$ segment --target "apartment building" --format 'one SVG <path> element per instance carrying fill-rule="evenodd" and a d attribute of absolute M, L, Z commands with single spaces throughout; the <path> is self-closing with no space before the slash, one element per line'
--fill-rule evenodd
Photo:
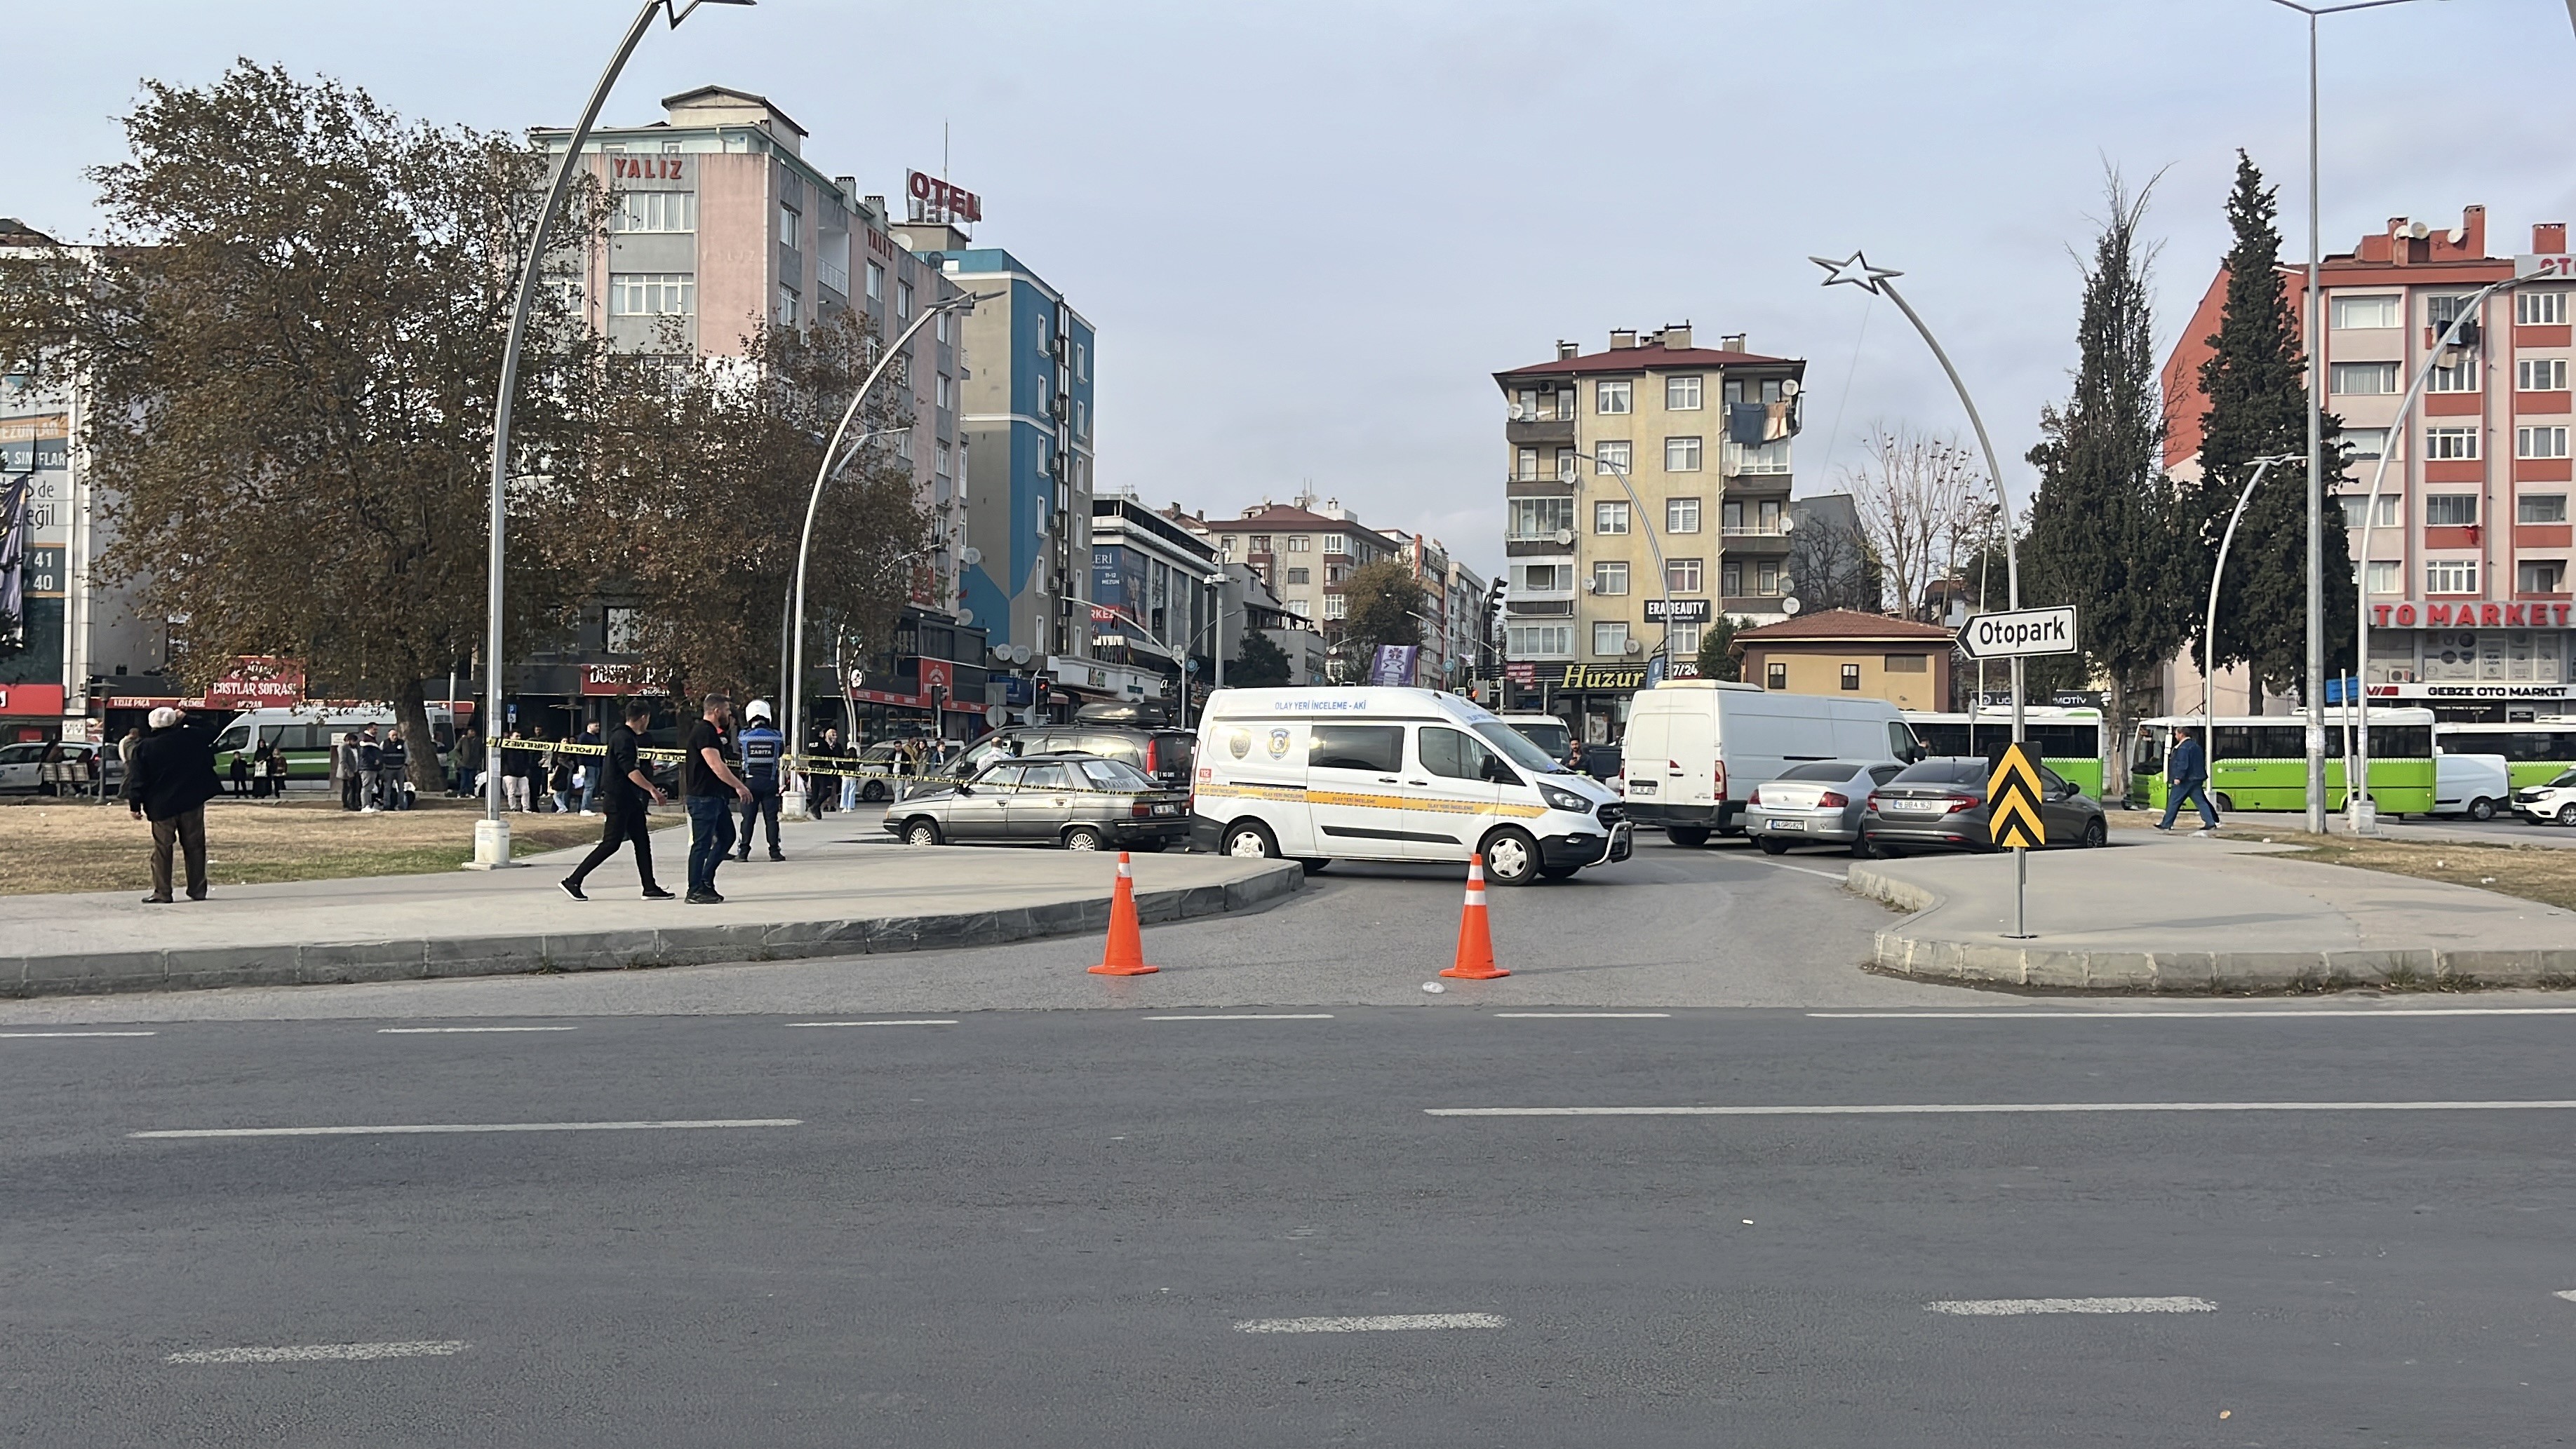
<path fill-rule="evenodd" d="M 1214 544 L 1129 495 L 1103 494 L 1092 498 L 1089 537 L 1089 655 L 1132 674 L 1132 699 L 1178 700 L 1188 661 L 1196 656 L 1212 663 L 1212 626 L 1221 590 L 1207 581 L 1216 575 L 1218 560 Z"/>
<path fill-rule="evenodd" d="M 1404 552 L 1394 539 L 1366 527 L 1336 498 L 1318 499 L 1309 491 L 1288 504 L 1265 502 L 1248 507 L 1240 517 L 1205 519 L 1201 524 L 1216 541 L 1223 559 L 1245 563 L 1261 576 L 1288 611 L 1316 623 L 1329 637 L 1348 612 L 1342 586 L 1352 570 Z"/>
<path fill-rule="evenodd" d="M 2398 406 L 2435 343 L 2479 287 L 2515 275 L 2514 257 L 2488 255 L 2484 208 L 2470 205 L 2455 228 L 2401 219 L 2320 264 L 2322 336 L 2310 348 L 2327 381 L 2325 408 L 2340 417 L 2355 463 L 2348 477 L 2328 482 L 2345 516 L 2373 623 L 2365 679 L 2372 698 L 2432 707 L 2445 719 L 2502 721 L 2576 708 L 2576 619 L 2571 619 L 2571 406 L 2571 288 L 2567 283 L 2526 284 L 2488 299 L 2466 344 L 2438 355 L 2427 388 L 2401 434 L 2396 428 Z M 2196 471 L 2204 399 L 2197 379 L 2224 300 L 2224 271 L 2213 282 L 2165 368 L 2169 468 L 2186 477 Z M 2369 484 L 2384 455 L 2390 460 L 2365 563 L 2359 553 Z M 2547 222 L 2531 228 L 2532 253 L 2565 255 L 2567 226 Z M 2179 663 L 2173 700 L 2187 707 L 2199 697 L 2197 672 Z M 2304 298 L 2304 269 L 2284 269 L 2295 306 Z M 2223 672 L 2219 698 L 2224 709 L 2244 699 L 2240 670 L 2232 701 Z"/>
<path fill-rule="evenodd" d="M 641 353 L 662 350 L 671 336 L 699 356 L 740 355 L 744 337 L 762 322 L 796 327 L 849 310 L 864 312 L 887 342 L 913 323 L 920 309 L 955 293 L 941 269 L 896 243 L 883 196 L 861 195 L 854 177 L 827 175 L 801 154 L 808 133 L 771 100 L 712 84 L 663 99 L 663 119 L 640 125 L 598 127 L 584 143 L 590 174 L 618 197 L 606 239 L 584 261 L 583 289 L 590 322 L 620 348 Z M 911 465 L 917 497 L 931 511 L 937 543 L 915 602 L 945 613 L 960 608 L 959 558 L 968 541 L 964 446 L 953 396 L 966 367 L 955 317 L 943 316 L 914 338 L 903 366 L 878 386 L 907 388 L 912 429 L 887 441 Z M 538 129 L 533 141 L 557 153 L 570 141 L 569 129 Z"/>
<path fill-rule="evenodd" d="M 1742 335 L 1725 336 L 1716 349 L 1697 348 L 1687 323 L 1648 334 L 1616 329 L 1604 351 L 1589 354 L 1563 340 L 1549 361 L 1493 374 L 1507 404 L 1505 653 L 1513 700 L 1588 717 L 1588 738 L 1616 735 L 1628 695 L 1646 681 L 1652 660 L 1671 668 L 1695 660 L 1702 630 L 1716 613 L 1778 621 L 1793 608 L 1788 565 L 1793 440 L 1799 428 L 1804 360 L 1751 353 Z"/>

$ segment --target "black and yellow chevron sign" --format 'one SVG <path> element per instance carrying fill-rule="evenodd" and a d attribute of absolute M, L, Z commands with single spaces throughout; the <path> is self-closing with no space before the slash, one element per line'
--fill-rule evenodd
<path fill-rule="evenodd" d="M 1998 847 L 2017 849 L 2044 848 L 2045 829 L 2041 813 L 2041 790 L 2038 760 L 2028 743 L 2013 743 L 1998 760 L 1988 782 L 1987 796 L 1991 837 Z"/>

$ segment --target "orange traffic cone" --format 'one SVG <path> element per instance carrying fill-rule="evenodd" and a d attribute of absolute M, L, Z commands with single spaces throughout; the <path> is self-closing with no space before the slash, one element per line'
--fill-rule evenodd
<path fill-rule="evenodd" d="M 1472 856 L 1467 881 L 1455 965 L 1438 973 L 1441 977 L 1477 980 L 1497 979 L 1512 974 L 1496 965 L 1489 931 L 1481 853 Z"/>
<path fill-rule="evenodd" d="M 1129 853 L 1119 852 L 1104 962 L 1087 969 L 1089 973 L 1116 976 L 1130 976 L 1156 973 L 1160 968 L 1144 963 L 1138 914 L 1135 906 Z"/>

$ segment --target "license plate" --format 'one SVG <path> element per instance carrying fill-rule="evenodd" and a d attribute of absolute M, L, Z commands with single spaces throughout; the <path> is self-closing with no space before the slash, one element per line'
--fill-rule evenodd
<path fill-rule="evenodd" d="M 1774 818 L 1766 819 L 1766 829 L 1779 832 L 1804 832 L 1806 824 L 1803 820 Z"/>
<path fill-rule="evenodd" d="M 1883 808 L 1888 811 L 1899 813 L 1926 813 L 1941 809 L 1941 802 L 1933 801 L 1894 800 L 1886 802 Z"/>
<path fill-rule="evenodd" d="M 1651 794 L 1657 792 L 1657 783 L 1649 780 L 1636 780 L 1629 782 L 1628 787 L 1629 793 L 1642 794 Z"/>
<path fill-rule="evenodd" d="M 1157 816 L 1170 816 L 1178 814 L 1178 807 L 1173 805 L 1165 804 L 1152 806 L 1152 813 Z"/>

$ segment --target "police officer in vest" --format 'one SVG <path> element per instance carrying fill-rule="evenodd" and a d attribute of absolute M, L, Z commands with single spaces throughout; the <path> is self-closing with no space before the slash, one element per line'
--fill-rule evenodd
<path fill-rule="evenodd" d="M 780 800 L 783 736 L 774 724 L 771 707 L 766 700 L 754 700 L 745 709 L 746 726 L 738 735 L 739 774 L 752 793 L 741 805 L 740 844 L 734 859 L 749 860 L 755 821 L 765 817 L 770 860 L 784 860 L 780 837 Z"/>

